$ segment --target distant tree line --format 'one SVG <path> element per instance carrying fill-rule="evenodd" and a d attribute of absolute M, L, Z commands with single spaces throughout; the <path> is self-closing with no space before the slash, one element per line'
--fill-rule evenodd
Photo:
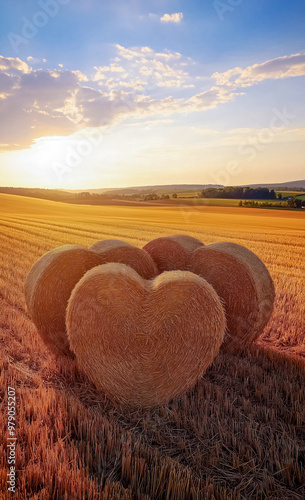
<path fill-rule="evenodd" d="M 151 193 L 144 196 L 144 201 L 150 201 L 161 200 L 170 199 L 170 196 L 167 194 L 163 194 L 160 196 L 155 193 Z"/>
<path fill-rule="evenodd" d="M 293 191 L 298 191 L 303 192 L 305 191 L 305 187 L 292 187 L 294 186 L 288 187 L 284 187 L 278 186 L 280 187 L 276 188 L 277 190 L 284 191 L 292 192 Z"/>
<path fill-rule="evenodd" d="M 106 200 L 137 201 L 135 202 L 166 200 L 179 198 L 177 193 L 167 194 L 164 193 L 159 195 L 155 192 L 142 191 L 126 194 L 119 194 L 116 190 L 106 191 L 102 193 L 92 193 L 85 191 L 76 193 L 62 190 L 37 188 L 30 188 L 0 187 L 0 193 L 4 193 L 43 199 L 73 203 L 84 203 L 95 205 L 103 204 Z M 195 195 L 201 198 L 223 198 L 240 199 L 239 206 L 245 206 L 260 207 L 265 206 L 293 208 L 303 208 L 305 205 L 305 201 L 295 195 L 284 197 L 279 192 L 277 197 L 275 191 L 264 188 L 255 188 L 227 187 L 225 188 L 207 188 Z"/>
<path fill-rule="evenodd" d="M 305 200 L 303 200 L 294 195 L 289 198 L 282 201 L 282 199 L 278 198 L 277 201 L 265 201 L 259 202 L 261 201 L 245 200 L 240 200 L 239 205 L 239 206 L 248 207 L 271 207 L 292 208 L 305 208 Z"/>
<path fill-rule="evenodd" d="M 79 199 L 90 200 L 101 200 L 105 199 L 116 200 L 144 201 L 152 201 L 170 199 L 170 195 L 166 194 L 159 195 L 155 193 L 150 193 L 144 194 L 140 192 L 132 194 L 119 194 L 115 192 L 106 192 L 99 194 L 98 193 L 82 192 L 76 194 L 75 197 Z"/>
<path fill-rule="evenodd" d="M 68 199 L 74 199 L 74 193 L 62 190 L 43 188 L 34 188 L 12 187 L 0 187 L 0 193 L 15 195 L 30 197 L 34 198 L 45 199 L 55 201 L 65 201 Z"/>
<path fill-rule="evenodd" d="M 108 192 L 100 193 L 93 193 L 87 192 L 83 191 L 85 192 L 80 192 L 75 194 L 74 197 L 78 199 L 102 199 L 112 199 L 112 195 Z"/>
<path fill-rule="evenodd" d="M 254 199 L 261 200 L 276 200 L 276 194 L 273 188 L 269 192 L 269 188 L 234 187 L 226 187 L 224 188 L 207 188 L 202 190 L 200 196 L 202 198 L 213 198 L 250 200 Z"/>
<path fill-rule="evenodd" d="M 170 199 L 170 194 L 164 194 L 158 195 L 157 193 L 144 191 L 140 191 L 130 194 L 122 194 L 116 190 L 99 193 L 92 193 L 88 191 L 76 192 L 44 188 L 33 188 L 11 187 L 0 187 L 0 193 L 16 195 L 57 201 L 75 203 L 84 202 L 97 205 L 102 203 L 106 200 L 118 200 L 125 201 L 123 200 L 136 201 L 147 201 L 166 200 Z M 172 197 L 177 198 L 177 194 L 173 194 Z"/>

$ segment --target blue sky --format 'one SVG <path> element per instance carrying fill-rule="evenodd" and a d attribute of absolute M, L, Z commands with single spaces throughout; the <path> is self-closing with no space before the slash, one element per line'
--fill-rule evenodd
<path fill-rule="evenodd" d="M 285 181 L 304 177 L 305 108 L 304 104 L 305 62 L 305 5 L 303 1 L 247 0 L 166 1 L 30 0 L 17 0 L 0 5 L 0 109 L 2 117 L 0 128 L 0 184 L 76 188 L 125 186 L 138 184 L 223 182 L 228 184 Z M 97 144 L 91 141 L 95 132 L 101 137 Z"/>
<path fill-rule="evenodd" d="M 66 5 L 59 5 L 59 14 L 53 19 L 26 45 L 20 45 L 19 57 L 24 58 L 30 56 L 45 58 L 54 66 L 61 58 L 66 66 L 74 69 L 76 64 L 84 71 L 90 63 L 107 62 L 109 50 L 106 45 L 118 43 L 127 46 L 150 46 L 157 50 L 169 49 L 183 53 L 206 65 L 217 65 L 222 71 L 234 65 L 256 63 L 258 54 L 262 60 L 272 59 L 282 53 L 294 53 L 305 49 L 304 33 L 305 29 L 305 3 L 301 0 L 284 1 L 278 0 L 232 0 L 234 7 L 230 6 L 230 0 L 221 2 L 211 0 L 203 1 L 162 1 L 158 2 L 142 1 L 114 0 L 110 2 L 94 0 L 69 0 Z M 2 55 L 11 56 L 13 51 L 7 36 L 9 32 L 19 34 L 23 25 L 22 17 L 26 17 L 30 22 L 41 7 L 38 1 L 15 0 L 1 4 L 0 35 Z M 184 16 L 182 26 L 161 24 L 152 18 L 147 18 L 150 13 L 160 17 L 166 12 L 183 12 Z M 219 19 L 218 14 L 223 9 L 223 20 Z M 41 0 L 43 5 L 48 0 Z"/>

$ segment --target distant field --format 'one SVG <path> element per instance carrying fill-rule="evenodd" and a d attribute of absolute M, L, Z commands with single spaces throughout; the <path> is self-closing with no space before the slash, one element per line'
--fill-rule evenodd
<path fill-rule="evenodd" d="M 0 195 L 0 314 L 0 393 L 2 402 L 8 384 L 17 390 L 18 439 L 17 452 L 19 498 L 31 498 L 36 500 L 61 499 L 79 499 L 198 500 L 305 499 L 305 214 L 300 211 L 279 211 L 228 206 L 152 206 L 141 207 L 73 205 L 9 195 Z M 162 408 L 147 412 L 119 411 L 76 372 L 73 363 L 56 361 L 42 343 L 26 311 L 23 290 L 25 278 L 33 263 L 48 250 L 66 243 L 75 243 L 87 246 L 100 239 L 119 238 L 141 247 L 152 238 L 179 233 L 190 234 L 207 244 L 219 241 L 232 241 L 246 246 L 257 254 L 269 269 L 276 287 L 276 302 L 273 316 L 256 348 L 240 356 L 221 353 L 195 388 L 182 398 Z M 3 412 L 0 422 L 0 491 L 6 492 L 6 416 Z M 0 498 L 10 498 L 4 493 Z"/>
<path fill-rule="evenodd" d="M 228 207 L 230 206 L 235 207 L 239 206 L 240 199 L 235 199 L 213 198 L 197 198 L 196 193 L 192 192 L 182 192 L 177 194 L 178 196 L 175 202 L 179 203 L 179 199 L 183 204 L 183 202 L 192 203 L 195 205 L 200 205 L 221 206 Z M 298 196 L 296 197 L 302 200 L 305 200 L 305 193 L 295 192 L 285 192 L 281 192 L 283 197 Z M 262 203 L 265 201 L 271 203 L 275 202 L 276 203 L 280 203 L 280 200 L 266 200 L 258 199 L 256 200 L 249 200 L 255 202 Z M 285 205 L 286 201 L 282 201 L 284 207 Z M 245 201 L 250 201 L 248 200 L 242 200 Z"/>
<path fill-rule="evenodd" d="M 194 194 L 190 193 L 183 193 L 182 195 L 178 194 L 177 202 L 181 201 L 182 202 L 188 201 L 192 201 L 194 205 L 213 206 L 233 207 L 237 207 L 239 203 L 240 199 L 232 199 L 210 198 L 200 198 L 194 197 Z"/>
<path fill-rule="evenodd" d="M 299 197 L 305 195 L 302 191 L 276 191 L 276 194 L 281 193 L 283 197 L 291 196 L 295 195 Z"/>
<path fill-rule="evenodd" d="M 177 196 L 178 196 L 177 200 L 181 199 L 182 200 L 193 200 L 193 202 L 197 204 L 197 203 L 205 205 L 205 204 L 209 204 L 212 206 L 238 206 L 240 199 L 233 199 L 211 198 L 197 198 L 196 192 L 192 191 L 183 191 L 177 192 Z M 295 196 L 300 199 L 305 200 L 305 193 L 298 191 L 276 191 L 277 196 L 281 192 L 282 197 L 286 197 Z M 271 202 L 279 200 L 266 200 L 258 199 L 256 200 L 250 200 L 252 201 L 256 201 L 260 203 L 267 201 Z M 172 194 L 168 192 L 167 194 Z"/>

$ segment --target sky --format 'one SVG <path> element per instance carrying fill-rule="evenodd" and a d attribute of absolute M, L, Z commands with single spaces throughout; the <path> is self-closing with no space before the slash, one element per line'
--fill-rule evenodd
<path fill-rule="evenodd" d="M 305 178 L 305 4 L 303 0 L 284 1 L 280 0 L 147 0 L 16 0 L 0 3 L 0 185 L 70 189 L 84 189 L 165 184 L 217 184 L 232 185 L 291 181 Z"/>

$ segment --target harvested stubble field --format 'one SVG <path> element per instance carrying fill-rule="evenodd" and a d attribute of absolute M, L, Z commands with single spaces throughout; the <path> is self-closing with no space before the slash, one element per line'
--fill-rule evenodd
<path fill-rule="evenodd" d="M 17 397 L 17 442 L 16 455 L 18 499 L 184 499 L 303 499 L 305 495 L 305 221 L 304 213 L 221 207 L 128 207 L 71 205 L 0 194 L 1 251 L 0 256 L 0 357 L 1 363 L 0 498 L 7 499 L 7 386 L 15 387 Z M 225 240 L 244 245 L 256 253 L 267 265 L 275 282 L 276 300 L 274 314 L 258 345 L 245 355 L 220 354 L 198 385 L 180 400 L 151 411 L 119 411 L 77 372 L 72 361 L 58 362 L 42 343 L 26 312 L 23 291 L 24 280 L 33 263 L 45 252 L 64 243 L 74 243 L 88 246 L 103 238 L 123 239 L 140 247 L 153 238 L 178 233 L 190 234 L 208 244 Z"/>

